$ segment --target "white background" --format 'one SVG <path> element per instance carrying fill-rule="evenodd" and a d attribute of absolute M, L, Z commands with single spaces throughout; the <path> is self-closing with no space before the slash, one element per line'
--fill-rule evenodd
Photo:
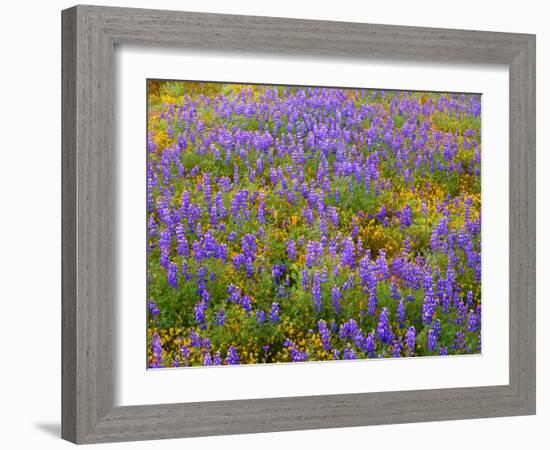
<path fill-rule="evenodd" d="M 115 329 L 115 401 L 117 405 L 185 402 L 387 391 L 508 384 L 508 225 L 508 69 L 503 66 L 452 64 L 427 64 L 374 60 L 348 61 L 320 58 L 279 57 L 276 61 L 265 55 L 231 55 L 226 52 L 159 51 L 149 47 L 123 46 L 116 49 L 116 147 L 119 158 L 115 169 L 119 202 L 116 237 L 119 278 L 115 299 L 117 303 Z M 290 84 L 308 83 L 323 86 L 357 86 L 396 89 L 471 92 L 482 93 L 482 245 L 483 251 L 482 274 L 483 319 L 482 330 L 483 355 L 437 358 L 405 358 L 376 361 L 334 362 L 295 364 L 265 364 L 232 367 L 184 368 L 168 370 L 145 370 L 144 355 L 146 345 L 145 320 L 146 276 L 145 219 L 146 176 L 145 155 L 146 130 L 143 125 L 146 112 L 144 79 L 162 77 L 169 79 L 220 80 Z"/>
<path fill-rule="evenodd" d="M 0 383 L 2 420 L 1 445 L 6 448 L 69 448 L 69 444 L 59 439 L 60 395 L 60 16 L 60 9 L 71 6 L 71 2 L 52 0 L 48 2 L 10 2 L 3 5 L 0 26 L 2 52 L 0 128 L 2 156 L 1 166 L 2 219 L 0 223 L 2 242 L 1 275 L 3 367 Z M 548 379 L 543 367 L 548 364 L 548 332 L 541 327 L 550 318 L 544 303 L 544 279 L 550 275 L 543 257 L 550 249 L 541 229 L 548 228 L 548 210 L 543 209 L 550 183 L 541 176 L 550 169 L 542 151 L 548 135 L 542 126 L 549 121 L 544 106 L 550 104 L 550 93 L 543 87 L 549 75 L 545 70 L 550 51 L 544 44 L 550 38 L 543 1 L 527 0 L 520 2 L 484 2 L 465 0 L 444 5 L 439 1 L 419 1 L 395 0 L 391 2 L 323 1 L 291 1 L 279 0 L 275 2 L 206 0 L 178 1 L 99 2 L 106 5 L 112 5 L 351 21 L 537 33 L 537 86 L 538 260 L 537 348 L 538 416 L 308 431 L 170 441 L 119 444 L 116 448 L 171 448 L 182 446 L 193 449 L 236 448 L 243 449 L 297 447 L 328 449 L 350 444 L 355 446 L 416 449 L 444 445 L 446 449 L 481 448 L 485 446 L 503 449 L 524 448 L 543 448 L 543 439 L 548 440 L 550 397 L 547 387 Z M 115 448 L 102 445 L 97 448 Z"/>

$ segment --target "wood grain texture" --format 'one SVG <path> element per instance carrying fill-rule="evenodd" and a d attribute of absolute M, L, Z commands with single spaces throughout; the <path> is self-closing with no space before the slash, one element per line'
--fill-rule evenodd
<path fill-rule="evenodd" d="M 381 25 L 86 6 L 76 6 L 62 13 L 62 104 L 62 173 L 63 233 L 62 330 L 62 437 L 73 442 L 87 443 L 291 430 L 531 414 L 535 413 L 535 39 L 533 35 Z M 308 57 L 401 59 L 423 61 L 508 64 L 510 76 L 510 384 L 502 386 L 379 393 L 371 393 L 195 403 L 113 407 L 113 330 L 115 255 L 113 251 L 115 199 L 113 169 L 116 159 L 113 118 L 113 55 L 115 45 L 123 43 L 181 47 L 200 50 L 222 50 Z"/>
<path fill-rule="evenodd" d="M 77 357 L 76 312 L 77 305 L 76 284 L 76 211 L 77 207 L 76 198 L 76 132 L 77 128 L 76 115 L 76 63 L 77 59 L 76 46 L 76 39 L 66 37 L 75 37 L 76 10 L 72 9 L 62 15 L 62 35 L 65 36 L 62 43 L 62 178 L 62 334 L 62 435 L 67 439 L 74 441 L 76 437 L 75 431 L 76 427 L 76 361 Z"/>
<path fill-rule="evenodd" d="M 510 80 L 510 144 L 509 167 L 510 172 L 509 201 L 510 218 L 509 225 L 510 277 L 509 281 L 510 303 L 510 384 L 516 388 L 518 397 L 522 399 L 525 407 L 535 411 L 536 375 L 536 315 L 535 311 L 536 299 L 536 147 L 536 141 L 535 42 L 533 38 L 516 56 L 509 66 Z"/>

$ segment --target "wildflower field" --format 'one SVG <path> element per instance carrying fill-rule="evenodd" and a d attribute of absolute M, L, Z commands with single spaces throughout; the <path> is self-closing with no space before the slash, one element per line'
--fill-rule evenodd
<path fill-rule="evenodd" d="M 147 338 L 147 364 L 150 368 L 469 354 L 481 352 L 481 200 L 480 95 L 188 82 L 148 80 L 147 205 Z"/>

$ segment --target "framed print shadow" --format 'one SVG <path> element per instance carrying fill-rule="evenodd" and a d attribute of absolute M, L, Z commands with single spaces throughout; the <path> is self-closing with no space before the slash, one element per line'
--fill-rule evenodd
<path fill-rule="evenodd" d="M 62 438 L 79 444 L 535 414 L 535 35 L 90 6 L 76 6 L 62 12 Z M 492 141 L 495 91 L 463 90 L 450 92 L 429 84 L 398 90 L 390 81 L 355 81 L 338 74 L 335 84 L 320 78 L 269 78 L 267 73 L 221 76 L 211 70 L 195 79 L 174 69 L 167 77 L 135 70 L 133 127 L 120 129 L 116 52 L 124 45 L 145 46 L 150 53 L 174 49 L 189 51 L 196 62 L 212 50 L 245 58 L 258 53 L 282 66 L 286 57 L 298 64 L 313 57 L 327 65 L 351 61 L 397 61 L 455 67 L 457 63 L 507 68 L 506 91 L 501 97 L 509 130 L 499 127 L 510 150 Z M 453 384 L 383 385 L 358 370 L 403 371 L 402 361 L 421 368 L 449 362 L 460 368 L 489 356 L 486 348 L 497 345 L 504 349 L 508 383 Z M 143 206 L 123 224 L 140 230 L 135 259 L 143 269 L 131 282 L 143 286 L 130 300 L 138 308 L 123 314 L 137 332 L 121 341 L 120 303 L 121 259 L 120 209 L 129 198 L 119 193 L 121 168 L 144 174 L 130 190 L 130 202 Z M 180 394 L 200 388 L 180 377 L 224 387 L 240 378 L 241 394 L 177 397 L 148 396 L 146 401 L 120 402 L 119 384 L 146 375 L 169 387 L 169 376 L 178 383 Z M 496 208 L 487 186 L 498 171 L 507 185 L 504 233 L 497 240 L 489 212 Z M 491 286 L 505 280 L 508 298 L 501 315 L 505 339 L 490 339 L 500 301 Z M 248 380 L 287 382 L 297 380 L 293 390 L 269 390 Z M 118 137 L 142 124 L 129 157 Z M 506 259 L 506 276 L 487 276 L 489 260 Z M 327 390 L 303 390 L 305 376 L 333 386 Z M 354 372 L 356 382 L 346 388 L 333 381 Z M 502 256 L 489 243 L 507 240 Z M 137 354 L 137 364 L 126 364 L 125 354 Z"/>

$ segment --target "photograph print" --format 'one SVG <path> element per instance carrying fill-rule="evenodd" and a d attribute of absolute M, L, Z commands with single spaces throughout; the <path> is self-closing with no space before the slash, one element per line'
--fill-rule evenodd
<path fill-rule="evenodd" d="M 435 357 L 481 353 L 481 94 L 424 92 L 371 89 L 224 83 L 147 79 L 147 199 L 147 369 L 163 368 L 357 360 L 380 358 Z"/>

